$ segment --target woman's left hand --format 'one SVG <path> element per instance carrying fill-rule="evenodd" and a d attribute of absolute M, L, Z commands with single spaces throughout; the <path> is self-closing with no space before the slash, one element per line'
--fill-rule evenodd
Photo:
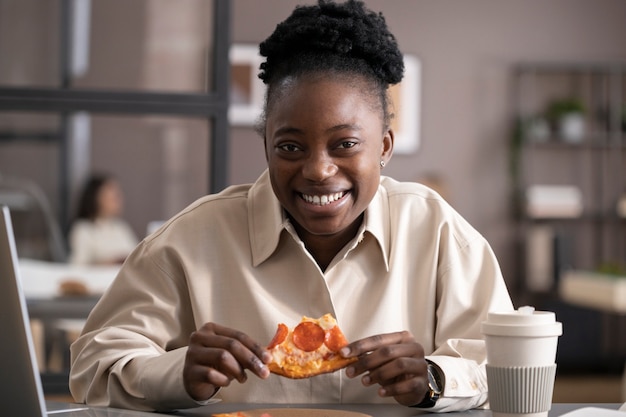
<path fill-rule="evenodd" d="M 341 354 L 345 357 L 356 357 L 360 359 L 346 368 L 346 374 L 350 379 L 363 374 L 362 381 L 365 386 L 380 384 L 379 395 L 383 397 L 393 396 L 398 403 L 408 406 L 419 404 L 424 398 L 428 390 L 427 366 L 422 345 L 416 342 L 412 334 L 408 331 L 384 334 L 368 337 L 352 343 L 342 349 Z"/>

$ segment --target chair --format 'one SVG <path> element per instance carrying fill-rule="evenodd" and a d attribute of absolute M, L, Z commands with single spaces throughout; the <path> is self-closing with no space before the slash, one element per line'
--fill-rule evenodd
<path fill-rule="evenodd" d="M 59 262 L 67 262 L 67 251 L 61 229 L 53 213 L 48 199 L 40 187 L 32 181 L 20 178 L 12 177 L 0 173 L 0 205 L 7 205 L 12 213 L 18 253 L 23 257 Z"/>

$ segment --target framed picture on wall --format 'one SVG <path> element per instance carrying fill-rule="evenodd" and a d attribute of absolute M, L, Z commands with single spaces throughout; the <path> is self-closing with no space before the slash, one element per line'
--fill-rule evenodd
<path fill-rule="evenodd" d="M 390 92 L 394 107 L 393 109 L 395 116 L 392 122 L 392 127 L 395 133 L 394 154 L 408 154 L 416 152 L 420 145 L 421 97 L 421 67 L 419 59 L 412 55 L 404 55 L 405 73 L 403 80 L 398 84 L 391 87 Z"/>
<path fill-rule="evenodd" d="M 229 56 L 231 67 L 230 103 L 228 115 L 231 125 L 251 126 L 255 123 L 262 111 L 265 89 L 264 83 L 258 78 L 259 66 L 263 60 L 258 51 L 258 46 L 254 45 L 249 45 L 237 44 L 232 46 L 229 52 Z"/>

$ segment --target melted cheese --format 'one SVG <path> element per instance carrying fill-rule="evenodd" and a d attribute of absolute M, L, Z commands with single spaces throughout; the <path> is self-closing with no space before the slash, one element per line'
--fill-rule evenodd
<path fill-rule="evenodd" d="M 281 343 L 270 350 L 273 356 L 274 362 L 283 368 L 287 369 L 291 367 L 303 368 L 309 370 L 317 369 L 321 368 L 323 360 L 336 355 L 324 344 L 314 351 L 309 352 L 303 351 L 296 347 L 292 339 L 292 331 L 290 328 L 289 336 Z M 301 321 L 311 321 L 316 323 L 326 331 L 331 329 L 337 325 L 336 321 L 329 313 L 319 319 L 315 319 L 304 316 Z"/>

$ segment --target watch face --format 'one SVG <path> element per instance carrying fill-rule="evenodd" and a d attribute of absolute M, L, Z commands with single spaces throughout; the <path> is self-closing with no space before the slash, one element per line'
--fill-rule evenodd
<path fill-rule="evenodd" d="M 419 404 L 414 407 L 422 408 L 430 408 L 435 406 L 437 401 L 441 395 L 442 386 L 437 369 L 433 365 L 429 363 L 427 366 L 427 372 L 429 392 L 426 395 L 423 401 Z"/>
<path fill-rule="evenodd" d="M 429 364 L 428 366 L 428 370 L 427 374 L 428 376 L 429 386 L 430 388 L 437 397 L 441 394 L 441 388 L 439 382 L 435 376 L 435 372 L 437 372 L 433 367 L 433 366 Z"/>

